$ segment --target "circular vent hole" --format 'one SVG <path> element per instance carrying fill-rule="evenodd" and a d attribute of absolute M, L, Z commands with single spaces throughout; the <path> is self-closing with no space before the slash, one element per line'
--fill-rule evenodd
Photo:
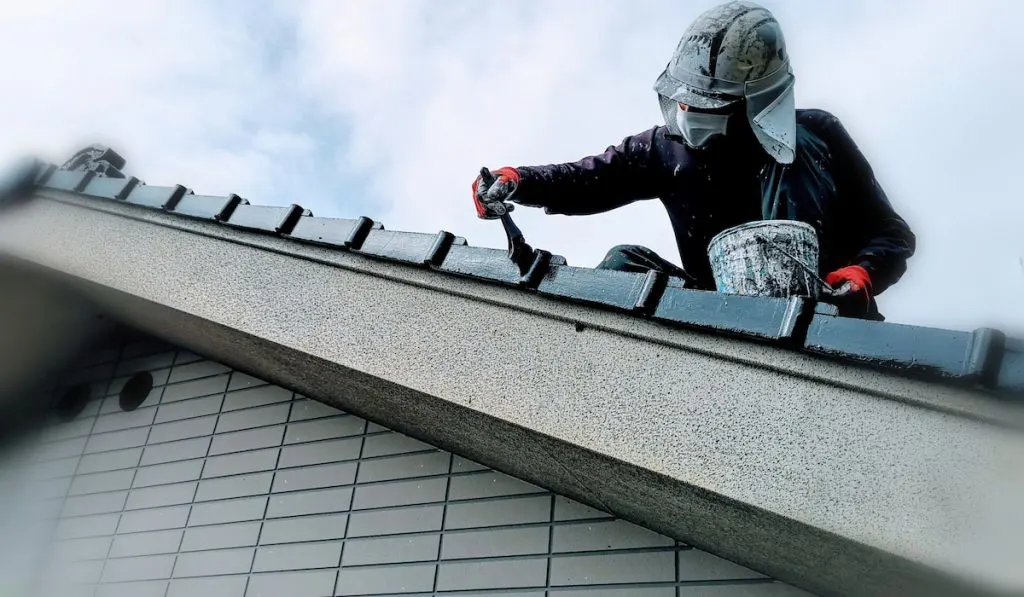
<path fill-rule="evenodd" d="M 58 416 L 61 420 L 68 421 L 72 420 L 78 416 L 85 408 L 91 397 L 91 389 L 89 384 L 80 384 L 66 389 L 57 402 L 56 409 Z"/>
<path fill-rule="evenodd" d="M 125 383 L 119 395 L 119 405 L 122 410 L 127 411 L 133 411 L 143 403 L 149 395 L 153 387 L 153 376 L 148 372 L 142 372 L 134 375 Z"/>

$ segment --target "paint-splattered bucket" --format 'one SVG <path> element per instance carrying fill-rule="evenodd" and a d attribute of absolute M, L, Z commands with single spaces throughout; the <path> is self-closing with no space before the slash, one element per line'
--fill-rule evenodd
<path fill-rule="evenodd" d="M 767 220 L 747 223 L 725 230 L 714 237 L 708 245 L 708 254 L 717 290 L 723 293 L 743 295 L 780 297 L 803 296 L 819 297 L 822 287 L 818 273 L 819 246 L 815 229 L 806 223 L 786 220 Z"/>

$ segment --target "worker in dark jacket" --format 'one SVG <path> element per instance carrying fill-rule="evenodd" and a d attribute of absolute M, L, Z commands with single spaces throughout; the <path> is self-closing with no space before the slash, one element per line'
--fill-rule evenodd
<path fill-rule="evenodd" d="M 605 212 L 642 199 L 661 198 L 673 227 L 681 260 L 681 268 L 642 246 L 619 246 L 612 249 L 598 267 L 635 272 L 658 270 L 683 279 L 690 288 L 715 290 L 707 250 L 711 237 L 730 227 L 757 220 L 777 219 L 805 221 L 816 229 L 820 247 L 819 264 L 823 277 L 835 290 L 831 298 L 845 315 L 880 319 L 874 297 L 900 279 L 915 248 L 915 237 L 904 220 L 894 211 L 863 155 L 837 118 L 824 110 L 795 110 L 794 79 L 780 26 L 768 10 L 750 2 L 733 1 L 701 13 L 685 34 L 655 86 L 666 123 L 629 137 L 603 153 L 573 163 L 498 169 L 490 185 L 478 177 L 472 188 L 479 217 L 496 218 L 509 202 L 544 208 L 550 214 L 583 215 Z"/>

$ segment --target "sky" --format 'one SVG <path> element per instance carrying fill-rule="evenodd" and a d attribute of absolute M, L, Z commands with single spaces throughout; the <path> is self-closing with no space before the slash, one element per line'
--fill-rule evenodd
<path fill-rule="evenodd" d="M 92 141 L 109 144 L 128 159 L 127 171 L 152 184 L 183 184 L 202 194 L 238 193 L 256 204 L 299 203 L 320 216 L 369 216 L 393 230 L 452 231 L 476 246 L 505 247 L 501 224 L 477 219 L 468 189 L 480 167 L 558 163 L 592 155 L 662 121 L 652 86 L 690 21 L 717 0 L 489 0 L 173 0 L 66 2 L 35 0 L 6 6 L 0 19 L 0 54 L 7 56 L 0 99 L 0 164 L 31 153 L 59 163 Z M 1021 197 L 1024 84 L 1020 79 L 1024 4 L 1011 0 L 762 0 L 783 26 L 793 63 L 798 108 L 824 108 L 840 118 L 871 163 L 894 206 L 918 235 L 918 250 L 901 282 L 878 298 L 889 321 L 962 329 L 991 325 L 1024 335 L 1024 201 Z M 661 204 L 654 199 L 596 216 L 553 216 L 522 206 L 514 213 L 530 244 L 565 256 L 571 265 L 594 266 L 612 245 L 642 243 L 678 264 L 673 234 Z"/>

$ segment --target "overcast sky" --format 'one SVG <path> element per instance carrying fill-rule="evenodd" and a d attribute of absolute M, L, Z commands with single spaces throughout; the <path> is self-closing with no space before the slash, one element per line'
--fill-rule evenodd
<path fill-rule="evenodd" d="M 0 54 L 6 57 L 0 101 L 0 160 L 32 151 L 58 162 L 89 141 L 108 142 L 128 159 L 128 170 L 151 184 L 181 183 L 203 194 L 239 193 L 257 204 L 299 203 L 324 216 L 369 216 L 396 230 L 453 231 L 478 246 L 505 247 L 500 223 L 476 220 L 468 189 L 479 167 L 567 162 L 597 152 L 661 121 L 652 85 L 691 19 L 717 0 L 490 0 L 185 1 L 181 0 L 54 2 L 35 0 L 6 5 L 0 20 Z M 1024 85 L 1021 81 L 1023 3 L 1007 0 L 763 0 L 783 25 L 797 77 L 797 106 L 825 108 L 839 117 L 870 160 L 893 203 L 919 236 L 919 250 L 902 282 L 879 298 L 889 320 L 966 329 L 993 324 L 1024 331 L 1024 203 L 1020 191 L 1024 170 Z M 660 202 L 648 201 L 595 217 L 546 216 L 539 209 L 519 208 L 516 219 L 531 244 L 565 255 L 572 265 L 594 266 L 615 243 L 642 243 L 678 263 L 672 232 Z"/>

